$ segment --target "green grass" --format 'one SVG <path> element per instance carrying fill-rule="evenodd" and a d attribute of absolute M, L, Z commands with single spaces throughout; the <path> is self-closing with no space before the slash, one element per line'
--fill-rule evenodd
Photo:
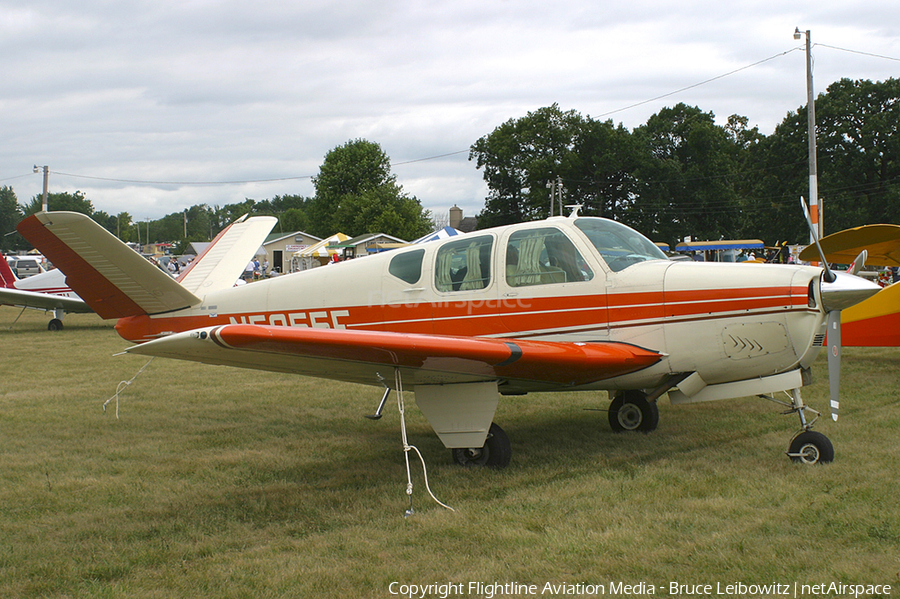
<path fill-rule="evenodd" d="M 792 464 L 783 453 L 799 422 L 769 402 L 751 399 L 678 407 L 662 400 L 660 429 L 649 435 L 613 435 L 605 420 L 606 394 L 538 394 L 502 399 L 496 420 L 512 438 L 513 462 L 504 472 L 457 469 L 408 396 L 409 440 L 424 453 L 433 492 L 458 511 L 444 511 L 427 497 L 418 463 L 413 463 L 415 515 L 407 519 L 406 475 L 394 396 L 380 422 L 365 420 L 381 396 L 377 388 L 157 359 L 120 396 L 119 417 L 101 407 L 122 380 L 131 379 L 147 360 L 136 356 L 112 356 L 128 345 L 94 315 L 68 315 L 62 333 L 47 333 L 45 315 L 29 312 L 9 331 L 17 310 L 0 307 L 0 597 L 390 597 L 389 583 L 516 582 L 523 584 L 641 582 L 668 587 L 669 582 L 818 584 L 832 582 L 900 585 L 900 504 L 898 494 L 900 411 L 900 349 L 845 348 L 841 421 L 833 424 L 827 414 L 816 427 L 836 444 L 835 463 L 812 467 Z M 803 393 L 813 406 L 826 411 L 827 378 L 823 358 L 815 370 L 817 383 Z"/>

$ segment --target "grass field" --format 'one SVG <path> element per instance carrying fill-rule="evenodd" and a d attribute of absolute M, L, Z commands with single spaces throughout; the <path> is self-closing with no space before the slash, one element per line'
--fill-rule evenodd
<path fill-rule="evenodd" d="M 454 583 L 448 596 L 491 597 L 487 587 L 469 594 L 469 582 L 535 584 L 539 597 L 577 595 L 543 592 L 546 583 L 603 585 L 648 583 L 658 595 L 669 595 L 670 583 L 712 584 L 714 596 L 776 596 L 772 593 L 715 595 L 716 584 L 786 584 L 800 596 L 836 596 L 800 585 L 831 584 L 893 585 L 891 595 L 900 594 L 900 450 L 900 349 L 845 348 L 840 422 L 824 417 L 817 427 L 835 444 L 835 463 L 811 467 L 791 463 L 784 453 L 799 421 L 758 398 L 674 408 L 663 398 L 659 430 L 649 435 L 617 435 L 606 424 L 606 394 L 538 394 L 502 399 L 496 420 L 512 438 L 513 464 L 501 472 L 456 468 L 408 395 L 409 440 L 425 454 L 432 491 L 457 512 L 444 511 L 427 496 L 418 463 L 413 464 L 415 514 L 407 519 L 406 475 L 395 399 L 378 423 L 365 419 L 381 397 L 377 388 L 157 359 L 121 394 L 118 420 L 113 401 L 105 414 L 101 407 L 122 380 L 131 379 L 148 360 L 137 356 L 115 356 L 128 344 L 95 315 L 68 315 L 62 333 L 47 333 L 45 315 L 30 311 L 9 331 L 17 310 L 0 307 L 0 597 L 392 597 L 407 585 Z M 827 377 L 823 357 L 804 396 L 815 408 L 827 410 Z"/>

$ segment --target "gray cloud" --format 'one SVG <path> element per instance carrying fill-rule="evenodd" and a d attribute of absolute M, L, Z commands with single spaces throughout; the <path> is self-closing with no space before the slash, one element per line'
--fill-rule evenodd
<path fill-rule="evenodd" d="M 50 165 L 52 172 L 116 179 L 160 181 L 247 181 L 288 178 L 284 181 L 213 186 L 149 185 L 52 175 L 53 191 L 84 191 L 99 209 L 155 218 L 196 203 L 224 204 L 288 193 L 312 194 L 308 175 L 315 175 L 326 152 L 350 139 L 365 138 L 379 143 L 397 164 L 462 151 L 503 122 L 552 103 L 596 117 L 602 115 L 633 129 L 664 106 L 685 102 L 715 113 L 722 121 L 736 112 L 767 133 L 790 111 L 805 103 L 804 57 L 799 50 L 670 97 L 621 110 L 800 47 L 791 37 L 794 26 L 812 29 L 814 42 L 889 56 L 900 56 L 893 6 L 885 2 L 868 3 L 864 11 L 834 0 L 813 6 L 746 2 L 728 5 L 706 1 L 670 3 L 642 0 L 610 6 L 579 0 L 554 4 L 508 0 L 447 2 L 399 0 L 379 4 L 352 0 L 327 3 L 295 2 L 258 4 L 232 1 L 78 2 L 35 1 L 26 5 L 0 0 L 0 51 L 5 58 L 0 97 L 0 184 L 11 184 L 23 203 L 40 192 L 40 176 L 10 179 L 29 172 L 33 163 Z M 394 167 L 399 182 L 431 209 L 444 211 L 455 202 L 471 214 L 482 208 L 485 191 L 480 174 L 464 153 Z M 897 72 L 897 63 L 817 46 L 816 85 L 819 92 L 840 77 L 883 79 Z"/>

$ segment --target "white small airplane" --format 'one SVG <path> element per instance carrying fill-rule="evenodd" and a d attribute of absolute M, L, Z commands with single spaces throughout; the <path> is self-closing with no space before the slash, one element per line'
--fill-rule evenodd
<path fill-rule="evenodd" d="M 98 283 L 96 275 L 90 269 L 64 270 L 58 268 L 19 280 L 10 268 L 6 260 L 0 260 L 0 304 L 50 311 L 55 314 L 47 326 L 50 331 L 63 330 L 62 319 L 66 313 L 89 313 L 95 311 L 104 318 L 115 318 L 103 301 L 87 303 L 70 287 L 69 281 L 87 275 L 87 279 L 75 281 L 75 288 L 92 289 Z M 244 264 L 253 257 L 277 221 L 274 217 L 256 217 L 248 220 L 246 215 L 224 229 L 176 280 L 185 288 L 204 291 L 233 286 L 240 277 Z M 113 236 L 115 248 L 123 265 L 138 264 L 150 281 L 171 277 L 148 262 Z M 83 259 L 108 270 L 113 265 L 97 247 L 94 252 L 86 251 Z M 119 276 L 118 283 L 128 288 L 127 280 Z M 132 285 L 141 286 L 141 282 L 132 281 Z M 150 276 L 148 266 L 156 272 Z"/>
<path fill-rule="evenodd" d="M 53 312 L 53 317 L 48 324 L 48 330 L 53 331 L 63 330 L 62 319 L 66 313 L 88 313 L 93 311 L 67 284 L 63 273 L 57 269 L 42 272 L 24 279 L 18 279 L 5 259 L 0 259 L 0 305 L 11 305 L 25 309 L 30 308 Z"/>
<path fill-rule="evenodd" d="M 649 432 L 658 426 L 657 400 L 666 393 L 675 405 L 788 391 L 788 401 L 768 397 L 798 414 L 801 426 L 786 452 L 795 461 L 814 463 L 833 460 L 832 442 L 812 427 L 819 414 L 801 399 L 800 388 L 809 382 L 809 368 L 825 343 L 826 326 L 838 327 L 840 310 L 867 298 L 880 289 L 862 278 L 807 266 L 672 262 L 642 234 L 612 220 L 577 215 L 493 228 L 233 288 L 185 286 L 157 271 L 83 214 L 37 213 L 20 223 L 19 232 L 69 275 L 74 290 L 104 318 L 119 318 L 116 329 L 122 337 L 139 344 L 126 350 L 131 353 L 360 382 L 385 389 L 374 418 L 379 418 L 390 390 L 413 390 L 417 405 L 457 463 L 503 468 L 511 458 L 509 437 L 492 421 L 500 396 L 532 392 L 609 390 L 609 421 L 613 429 Z M 830 371 L 835 378 L 839 369 L 839 329 L 829 328 Z M 837 419 L 837 378 L 832 379 L 832 416 Z"/>

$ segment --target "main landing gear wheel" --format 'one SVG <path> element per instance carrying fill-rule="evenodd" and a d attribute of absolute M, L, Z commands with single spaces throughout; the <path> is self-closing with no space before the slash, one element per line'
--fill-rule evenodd
<path fill-rule="evenodd" d="M 511 457 L 511 447 L 507 434 L 497 425 L 492 422 L 484 446 L 480 448 L 456 448 L 452 449 L 454 461 L 461 466 L 481 466 L 496 469 L 503 469 L 509 464 Z"/>
<path fill-rule="evenodd" d="M 610 426 L 615 432 L 636 431 L 647 433 L 656 430 L 659 420 L 659 413 L 657 403 L 649 401 L 642 392 L 634 390 L 617 393 L 610 406 L 608 413 Z"/>
<path fill-rule="evenodd" d="M 48 324 L 48 331 L 61 331 L 63 328 L 63 324 L 61 320 L 57 318 L 53 318 Z"/>
<path fill-rule="evenodd" d="M 829 439 L 824 435 L 815 431 L 807 430 L 797 435 L 792 441 L 789 448 L 788 454 L 793 462 L 808 464 L 819 464 L 832 462 L 834 458 L 834 451 L 833 446 Z"/>

